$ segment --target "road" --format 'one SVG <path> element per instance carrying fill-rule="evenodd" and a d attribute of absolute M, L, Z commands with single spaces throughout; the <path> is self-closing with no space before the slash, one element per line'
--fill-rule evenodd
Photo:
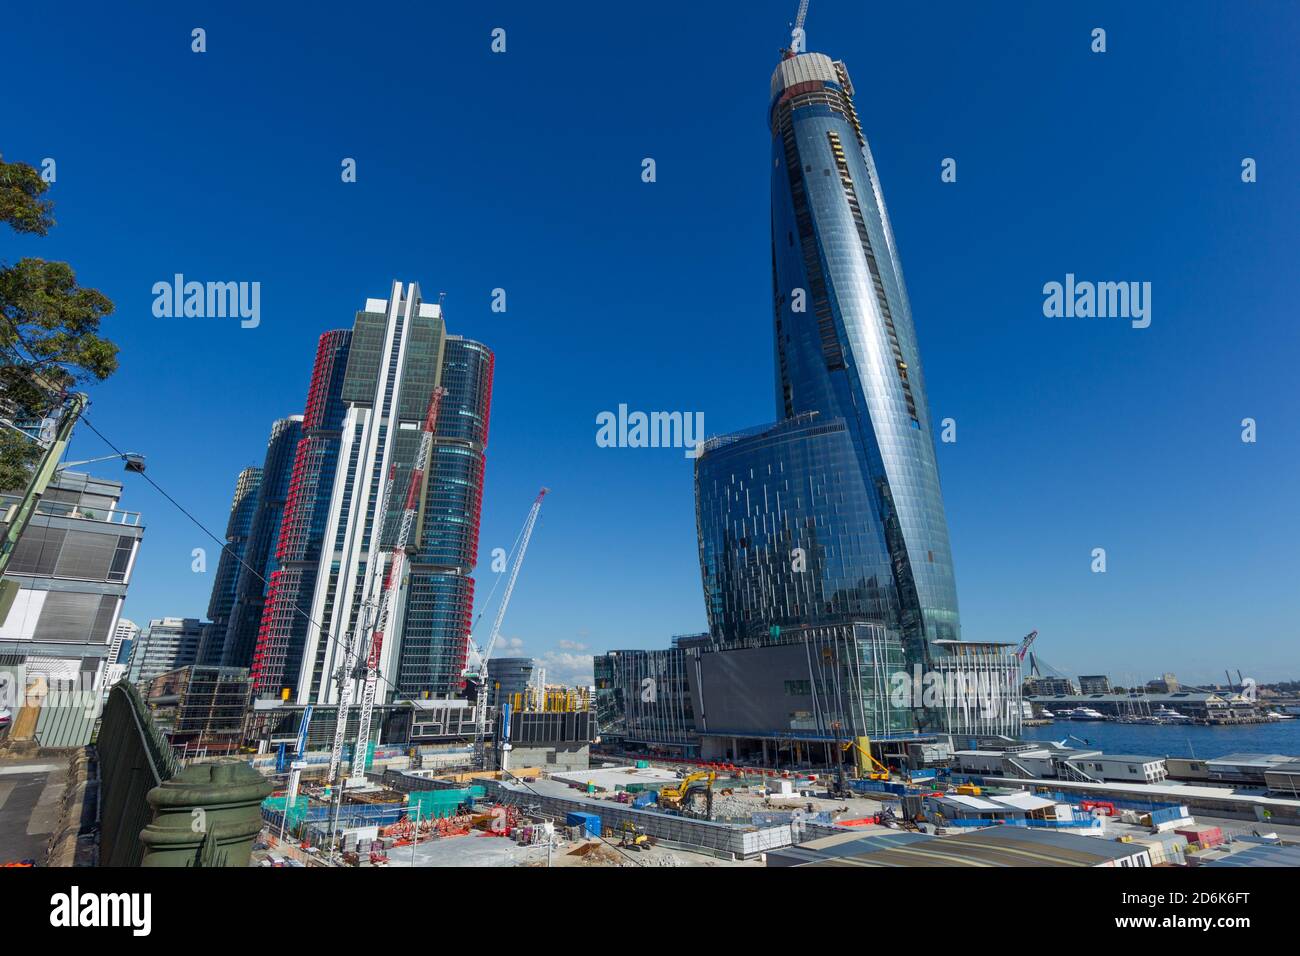
<path fill-rule="evenodd" d="M 33 858 L 39 864 L 44 862 L 48 840 L 58 823 L 67 770 L 63 764 L 46 760 L 0 761 L 0 863 Z"/>

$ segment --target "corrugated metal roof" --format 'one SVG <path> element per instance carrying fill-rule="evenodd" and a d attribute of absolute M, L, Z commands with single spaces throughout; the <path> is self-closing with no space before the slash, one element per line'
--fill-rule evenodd
<path fill-rule="evenodd" d="M 1015 793 L 991 796 L 990 800 L 1012 807 L 1029 811 L 1055 806 L 1056 801 L 1023 791 Z"/>
<path fill-rule="evenodd" d="M 1029 830 L 1017 827 L 1000 826 L 950 837 L 937 838 L 875 852 L 811 861 L 802 865 L 825 866 L 909 867 L 1002 867 L 1025 866 L 1052 867 L 1093 867 L 1150 851 L 1145 847 L 1048 830 Z"/>
<path fill-rule="evenodd" d="M 1205 862 L 1202 866 L 1213 867 L 1219 866 L 1228 867 L 1300 867 L 1300 847 L 1293 846 L 1263 845 L 1231 854 L 1222 858 Z"/>
<path fill-rule="evenodd" d="M 1003 811 L 1005 807 L 997 803 L 971 796 L 959 794 L 947 794 L 937 799 L 943 802 L 955 803 L 971 809 L 982 810 Z"/>

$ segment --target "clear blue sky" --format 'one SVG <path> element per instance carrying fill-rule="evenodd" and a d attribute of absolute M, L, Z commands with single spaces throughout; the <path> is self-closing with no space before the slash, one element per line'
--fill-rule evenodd
<path fill-rule="evenodd" d="M 736 4 L 321 4 L 294 14 L 270 3 L 16 5 L 7 12 L 0 57 L 10 80 L 0 146 L 7 160 L 57 159 L 57 228 L 47 240 L 0 235 L 0 256 L 62 258 L 118 304 L 106 332 L 122 345 L 121 372 L 94 391 L 90 419 L 119 445 L 148 454 L 150 475 L 220 533 L 238 469 L 260 462 L 272 418 L 301 411 L 316 339 L 399 278 L 446 294 L 450 330 L 486 341 L 498 354 L 481 549 L 510 545 L 540 484 L 551 487 L 504 631 L 563 674 L 567 653 L 664 644 L 672 634 L 704 629 L 690 464 L 678 451 L 597 448 L 595 414 L 616 409 L 703 411 L 710 434 L 773 420 L 767 87 L 796 2 Z M 813 0 L 808 46 L 848 62 L 902 253 L 935 421 L 957 419 L 958 443 L 938 446 L 965 638 L 1014 640 L 1037 626 L 1042 656 L 1061 670 L 1211 680 L 1229 666 L 1262 680 L 1300 676 L 1297 561 L 1297 249 L 1300 88 L 1294 51 L 1300 16 L 1294 3 L 885 4 Z M 126 607 L 127 616 L 204 615 L 216 561 L 211 542 L 137 477 L 126 476 L 125 506 L 144 512 L 148 529 Z M 231 320 L 153 318 L 151 286 L 179 271 L 192 279 L 262 282 L 262 325 L 247 331 Z M 1152 282 L 1153 324 L 1043 317 L 1041 286 L 1065 277 Z M 83 428 L 70 451 L 75 460 L 107 451 Z M 209 545 L 209 574 L 190 573 L 190 550 Z M 1240 419 L 1258 419 L 1259 443 L 1240 442 Z M 207 29 L 208 53 L 190 53 L 191 28 Z M 1090 53 L 1090 30 L 1106 28 L 1108 53 Z M 340 182 L 342 158 L 357 158 L 359 182 Z M 1242 157 L 1257 159 L 1259 182 L 1240 182 Z M 1108 573 L 1090 573 L 1092 548 L 1107 549 Z M 489 311 L 492 288 L 507 289 L 508 313 Z M 940 183 L 943 158 L 958 160 L 958 183 Z M 489 51 L 492 28 L 507 30 L 507 53 Z M 658 182 L 641 182 L 642 158 L 656 159 Z"/>

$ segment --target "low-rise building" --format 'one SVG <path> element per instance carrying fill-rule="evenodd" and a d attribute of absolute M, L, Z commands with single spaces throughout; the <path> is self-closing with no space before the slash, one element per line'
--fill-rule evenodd
<path fill-rule="evenodd" d="M 196 663 L 201 642 L 205 633 L 206 624 L 198 619 L 169 617 L 160 619 L 152 619 L 147 627 L 135 640 L 128 671 L 128 680 L 139 686 L 146 685 L 157 676 L 187 665 Z"/>
<path fill-rule="evenodd" d="M 1078 679 L 1080 693 L 1085 695 L 1096 694 L 1108 694 L 1112 692 L 1112 687 L 1108 676 L 1102 675 L 1080 675 Z"/>
<path fill-rule="evenodd" d="M 1149 847 L 1136 843 L 1125 843 L 1050 829 L 1036 829 L 1005 825 L 985 828 L 952 836 L 935 837 L 913 834 L 905 841 L 889 835 L 856 839 L 846 835 L 844 844 L 834 845 L 835 840 L 823 840 L 768 852 L 768 866 L 930 867 L 939 866 L 978 868 L 1032 866 L 1105 867 L 1150 867 L 1152 863 Z"/>
<path fill-rule="evenodd" d="M 139 513 L 119 509 L 123 483 L 68 471 L 58 472 L 39 502 L 10 559 L 5 576 L 18 582 L 20 588 L 0 628 L 0 644 L 28 678 L 38 675 L 52 685 L 76 685 L 87 691 L 101 690 L 117 632 L 117 626 L 144 531 Z M 21 491 L 0 495 L 0 513 L 22 499 Z"/>
<path fill-rule="evenodd" d="M 1287 763 L 1275 765 L 1265 770 L 1265 780 L 1267 789 L 1272 793 L 1284 794 L 1293 797 L 1300 797 L 1300 760 L 1293 759 Z"/>
<path fill-rule="evenodd" d="M 1280 754 L 1234 753 L 1204 761 L 1207 775 L 1210 782 L 1249 787 L 1259 787 L 1266 786 L 1268 781 L 1267 776 L 1269 771 L 1296 762 L 1296 757 Z"/>
<path fill-rule="evenodd" d="M 1122 781 L 1154 784 L 1166 780 L 1168 776 L 1164 757 L 1096 753 L 1067 758 L 1065 762 L 1090 779 L 1102 781 Z"/>
<path fill-rule="evenodd" d="M 187 665 L 153 677 L 144 690 L 144 698 L 156 725 L 175 749 L 224 754 L 236 752 L 244 740 L 245 720 L 251 695 L 251 684 L 247 669 L 196 665 Z"/>

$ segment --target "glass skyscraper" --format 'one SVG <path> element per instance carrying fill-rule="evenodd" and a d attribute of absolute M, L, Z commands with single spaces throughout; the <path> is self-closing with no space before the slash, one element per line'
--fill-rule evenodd
<path fill-rule="evenodd" d="M 257 511 L 258 494 L 263 476 L 262 468 L 251 466 L 242 470 L 237 478 L 225 535 L 226 541 L 219 558 L 208 607 L 208 619 L 196 662 L 205 665 L 220 665 L 223 653 L 225 637 L 237 596 L 237 590 L 254 518 Z"/>
<path fill-rule="evenodd" d="M 395 540 L 425 416 L 435 387 L 446 387 L 419 501 L 419 514 L 408 547 L 408 564 L 380 661 L 379 701 L 453 694 L 460 684 L 471 620 L 478 535 L 493 366 L 492 352 L 479 343 L 447 335 L 439 303 L 424 302 L 417 284 L 394 283 L 389 299 L 369 299 L 355 318 L 339 398 L 342 410 L 335 467 L 324 524 L 320 557 L 310 606 L 297 689 L 297 701 L 331 704 L 337 701 L 337 672 L 365 601 L 375 598 L 382 559 Z M 380 502 L 389 473 L 395 473 L 392 495 L 381 512 Z"/>
<path fill-rule="evenodd" d="M 284 688 L 296 692 L 308 626 L 306 608 L 310 606 L 316 584 L 326 523 L 328 518 L 345 408 L 341 396 L 352 331 L 335 329 L 320 336 L 308 392 L 302 426 L 302 437 L 297 446 L 276 548 L 276 567 L 271 574 L 250 673 L 256 696 L 278 696 Z"/>
<path fill-rule="evenodd" d="M 696 463 L 697 517 L 704 588 L 712 636 L 723 643 L 753 637 L 773 627 L 868 621 L 882 624 L 900 636 L 909 663 L 927 662 L 937 652 L 930 642 L 960 637 L 951 555 L 918 348 L 899 259 L 873 160 L 854 107 L 852 84 L 844 64 L 816 52 L 783 58 L 772 76 L 769 121 L 771 133 L 771 212 L 777 425 L 708 441 Z"/>
<path fill-rule="evenodd" d="M 256 507 L 241 564 L 234 602 L 224 637 L 220 666 L 250 668 L 255 650 L 269 583 L 276 566 L 277 543 L 297 448 L 301 439 L 303 416 L 296 415 L 276 420 L 273 424 L 262 469 L 262 479 L 258 490 Z"/>

